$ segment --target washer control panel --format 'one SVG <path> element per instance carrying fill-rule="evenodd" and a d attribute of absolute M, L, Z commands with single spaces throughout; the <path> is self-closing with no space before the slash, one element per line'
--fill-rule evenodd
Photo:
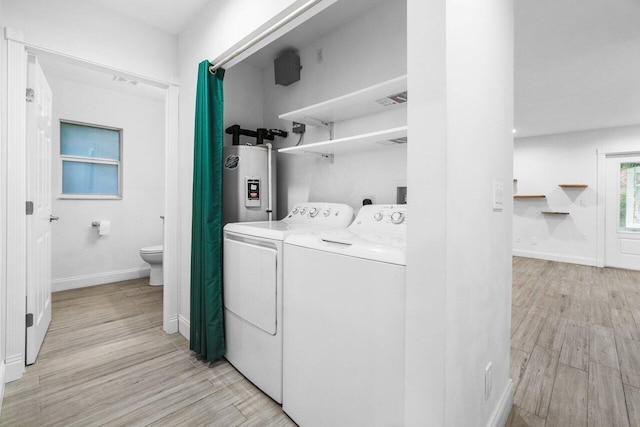
<path fill-rule="evenodd" d="M 372 227 L 380 229 L 386 229 L 393 230 L 395 225 L 396 226 L 406 225 L 407 217 L 407 205 L 403 204 L 396 204 L 392 205 L 366 205 L 362 207 L 353 223 L 352 227 Z"/>
<path fill-rule="evenodd" d="M 340 228 L 347 227 L 352 221 L 354 213 L 353 209 L 348 204 L 309 202 L 296 204 L 283 221 L 290 223 L 318 224 L 323 226 Z"/>

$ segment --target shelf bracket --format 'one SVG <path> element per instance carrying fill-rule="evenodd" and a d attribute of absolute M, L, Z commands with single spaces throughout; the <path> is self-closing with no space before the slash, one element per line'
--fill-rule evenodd
<path fill-rule="evenodd" d="M 324 128 L 329 131 L 329 140 L 334 140 L 334 122 L 326 122 L 316 118 L 308 116 L 304 116 L 303 123 L 313 126 Z"/>

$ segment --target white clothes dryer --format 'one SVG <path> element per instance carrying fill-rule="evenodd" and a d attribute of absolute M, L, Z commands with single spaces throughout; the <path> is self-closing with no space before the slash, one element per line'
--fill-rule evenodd
<path fill-rule="evenodd" d="M 352 225 L 346 229 L 290 236 L 285 241 L 284 292 L 283 409 L 295 422 L 304 427 L 327 426 L 402 426 L 404 422 L 404 351 L 406 236 L 406 205 L 369 205 L 362 207 Z"/>
<path fill-rule="evenodd" d="M 323 203 L 300 203 L 281 221 L 270 221 L 231 223 L 224 226 L 223 251 L 223 292 L 225 320 L 226 359 L 248 379 L 278 403 L 282 403 L 282 325 L 283 267 L 286 262 L 283 252 L 283 241 L 287 236 L 324 229 L 346 228 L 353 220 L 353 209 L 346 204 Z"/>

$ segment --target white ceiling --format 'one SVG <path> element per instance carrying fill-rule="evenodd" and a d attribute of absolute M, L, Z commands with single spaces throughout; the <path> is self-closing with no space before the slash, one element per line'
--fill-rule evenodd
<path fill-rule="evenodd" d="M 515 124 L 517 137 L 628 125 L 640 123 L 640 0 L 515 0 Z"/>
<path fill-rule="evenodd" d="M 177 35 L 181 33 L 187 25 L 211 0 L 90 0 L 91 2 L 113 10 L 132 18 L 172 34 Z"/>
<path fill-rule="evenodd" d="M 627 125 L 640 123 L 640 0 L 514 0 L 515 18 L 515 124 L 518 137 Z M 246 60 L 259 67 L 264 67 L 285 49 L 302 47 L 385 0 L 341 0 L 314 18 Z M 193 17 L 213 0 L 89 0 L 98 4 L 173 34 L 179 34 Z"/>

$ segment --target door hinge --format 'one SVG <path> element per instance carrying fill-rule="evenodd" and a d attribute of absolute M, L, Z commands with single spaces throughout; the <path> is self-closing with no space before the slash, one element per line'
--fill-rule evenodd
<path fill-rule="evenodd" d="M 33 313 L 27 313 L 26 316 L 26 328 L 34 326 L 33 325 Z"/>
<path fill-rule="evenodd" d="M 30 88 L 26 88 L 26 102 L 33 102 L 35 97 L 35 94 L 34 89 Z"/>
<path fill-rule="evenodd" d="M 34 211 L 34 205 L 32 201 L 27 201 L 26 204 L 26 215 L 33 215 Z"/>

